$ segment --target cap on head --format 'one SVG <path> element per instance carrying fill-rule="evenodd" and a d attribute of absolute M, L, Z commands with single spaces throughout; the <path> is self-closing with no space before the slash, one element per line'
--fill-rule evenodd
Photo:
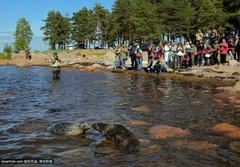
<path fill-rule="evenodd" d="M 140 48 L 139 44 L 136 48 L 136 49 L 140 49 Z"/>

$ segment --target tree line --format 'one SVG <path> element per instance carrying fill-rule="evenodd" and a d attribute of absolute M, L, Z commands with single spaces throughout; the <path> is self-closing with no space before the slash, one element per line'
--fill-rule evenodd
<path fill-rule="evenodd" d="M 65 49 L 68 44 L 74 43 L 75 47 L 78 48 L 90 47 L 90 45 L 96 46 L 96 43 L 100 44 L 100 47 L 107 47 L 117 41 L 119 43 L 149 40 L 154 39 L 160 40 L 163 34 L 174 36 L 180 36 L 191 37 L 198 29 L 207 30 L 211 27 L 215 28 L 220 32 L 227 30 L 235 30 L 239 28 L 240 24 L 240 11 L 239 13 L 240 4 L 240 0 L 158 0 L 116 0 L 111 11 L 105 8 L 100 4 L 96 4 L 92 10 L 85 7 L 72 14 L 72 17 L 64 16 L 59 11 L 50 11 L 44 21 L 44 25 L 42 28 L 44 36 L 43 40 L 47 42 L 52 49 Z"/>

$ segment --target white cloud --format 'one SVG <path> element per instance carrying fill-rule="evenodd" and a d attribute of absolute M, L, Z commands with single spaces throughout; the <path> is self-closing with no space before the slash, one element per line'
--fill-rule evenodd
<path fill-rule="evenodd" d="M 12 32 L 0 32 L 0 37 L 4 37 L 13 36 L 14 33 Z"/>

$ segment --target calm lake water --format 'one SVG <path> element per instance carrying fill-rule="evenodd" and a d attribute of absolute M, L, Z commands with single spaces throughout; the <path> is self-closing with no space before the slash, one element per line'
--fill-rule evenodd
<path fill-rule="evenodd" d="M 167 79 L 163 80 L 138 75 L 105 73 L 91 73 L 81 72 L 77 70 L 63 69 L 60 81 L 53 81 L 52 76 L 51 69 L 46 67 L 16 68 L 18 67 L 0 67 L 0 159 L 54 159 L 55 166 L 119 166 L 117 165 L 127 166 L 239 166 L 240 162 L 240 154 L 231 150 L 228 145 L 233 140 L 211 133 L 210 128 L 218 123 L 225 122 L 238 125 L 240 118 L 239 112 L 229 105 L 221 105 L 214 102 L 215 87 L 206 85 L 200 85 L 196 83 L 185 83 Z M 89 133 L 87 138 L 81 137 L 70 137 L 56 136 L 48 132 L 46 129 L 53 124 L 60 122 L 100 122 L 119 123 L 131 128 L 144 143 L 139 154 L 129 154 L 114 147 L 109 146 L 96 146 L 94 141 L 102 137 L 97 137 L 93 134 Z M 217 145 L 216 149 L 200 150 L 178 147 L 170 144 L 168 140 L 151 140 L 148 129 L 158 124 L 162 124 L 190 130 L 193 136 L 181 139 L 188 141 L 205 141 Z M 142 113 L 132 111 L 130 108 L 144 106 L 151 108 L 152 112 L 146 112 Z M 129 123 L 130 120 L 142 120 L 148 124 L 139 126 L 134 126 Z M 46 112 L 51 108 L 59 108 L 62 112 L 52 113 Z M 169 141 L 173 142 L 181 140 L 174 138 Z"/>

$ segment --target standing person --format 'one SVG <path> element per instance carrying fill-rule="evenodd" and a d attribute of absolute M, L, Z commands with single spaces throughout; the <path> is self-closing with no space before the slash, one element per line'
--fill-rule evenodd
<path fill-rule="evenodd" d="M 211 26 L 210 35 L 210 42 L 212 43 L 216 42 L 214 41 L 217 40 L 218 35 L 217 30 L 212 27 Z"/>
<path fill-rule="evenodd" d="M 31 60 L 31 55 L 30 50 L 31 49 L 27 48 L 25 50 L 25 55 L 26 59 Z"/>
<path fill-rule="evenodd" d="M 131 46 L 129 50 L 131 51 L 129 51 L 130 53 L 131 61 L 131 65 L 132 69 L 136 70 L 136 57 L 135 53 L 136 47 L 134 44 L 133 46 Z"/>
<path fill-rule="evenodd" d="M 204 36 L 201 30 L 199 29 L 195 35 L 196 39 L 196 41 L 201 42 L 203 41 L 203 38 Z"/>
<path fill-rule="evenodd" d="M 197 42 L 197 53 L 198 51 L 196 58 L 196 65 L 201 66 L 202 65 L 203 57 L 204 46 L 203 42 Z"/>
<path fill-rule="evenodd" d="M 122 68 L 125 69 L 126 62 L 128 58 L 128 50 L 126 46 L 124 45 L 123 44 L 121 51 L 122 64 L 121 65 Z"/>
<path fill-rule="evenodd" d="M 191 50 L 191 47 L 190 42 L 185 42 L 184 48 L 185 50 L 184 62 L 187 69 L 190 65 L 191 55 L 190 48 Z"/>
<path fill-rule="evenodd" d="M 225 64 L 226 62 L 226 58 L 228 51 L 228 42 L 227 44 L 226 39 L 222 39 L 222 41 L 220 45 L 220 58 L 221 62 L 220 60 L 221 64 Z"/>
<path fill-rule="evenodd" d="M 120 46 L 118 46 L 115 52 L 115 63 L 114 68 L 121 68 L 122 64 L 121 58 L 122 54 L 121 56 L 122 50 L 122 45 Z"/>
<path fill-rule="evenodd" d="M 190 53 L 191 61 L 190 59 L 191 65 L 192 66 L 196 65 L 194 62 L 195 58 L 197 54 L 197 48 L 195 44 L 191 41 L 189 42 L 190 46 Z"/>
<path fill-rule="evenodd" d="M 53 79 L 55 80 L 59 80 L 60 78 L 60 71 L 61 73 L 60 66 L 60 62 L 61 62 L 58 56 L 57 52 L 54 52 L 51 58 L 51 61 L 50 59 L 53 75 Z"/>
<path fill-rule="evenodd" d="M 235 38 L 235 59 L 240 62 L 240 45 L 239 34 L 237 34 Z"/>
<path fill-rule="evenodd" d="M 182 43 L 180 42 L 178 45 L 177 50 L 176 48 L 177 52 L 177 69 L 181 69 L 182 67 L 182 62 L 185 50 L 184 51 L 184 47 Z"/>
<path fill-rule="evenodd" d="M 154 46 L 152 42 L 150 42 L 148 49 L 148 67 L 150 67 L 152 63 L 152 60 L 154 56 Z"/>
<path fill-rule="evenodd" d="M 170 48 L 171 50 L 170 45 L 170 44 L 169 41 L 166 45 L 165 43 L 164 50 L 164 56 L 165 62 L 169 67 L 171 60 L 171 58 L 169 52 L 170 54 Z"/>
<path fill-rule="evenodd" d="M 137 46 L 135 52 L 136 58 L 136 62 L 137 66 L 136 70 L 139 71 L 142 69 L 142 65 L 143 59 L 142 53 L 143 53 L 141 49 L 140 50 L 140 46 Z"/>
<path fill-rule="evenodd" d="M 214 51 L 212 56 L 213 58 L 213 64 L 218 64 L 219 66 L 219 60 L 218 59 L 220 51 L 219 53 L 220 49 L 219 51 L 219 44 L 217 39 L 214 41 L 213 48 L 215 51 Z"/>
<path fill-rule="evenodd" d="M 158 48 L 157 46 L 155 54 L 157 54 L 157 56 L 159 59 L 163 59 L 163 45 L 161 41 L 158 45 Z"/>
<path fill-rule="evenodd" d="M 229 51 L 228 52 L 231 57 L 231 60 L 234 60 L 235 50 L 233 49 L 235 44 L 234 43 L 234 39 L 232 38 L 230 38 L 228 44 L 229 47 Z"/>

